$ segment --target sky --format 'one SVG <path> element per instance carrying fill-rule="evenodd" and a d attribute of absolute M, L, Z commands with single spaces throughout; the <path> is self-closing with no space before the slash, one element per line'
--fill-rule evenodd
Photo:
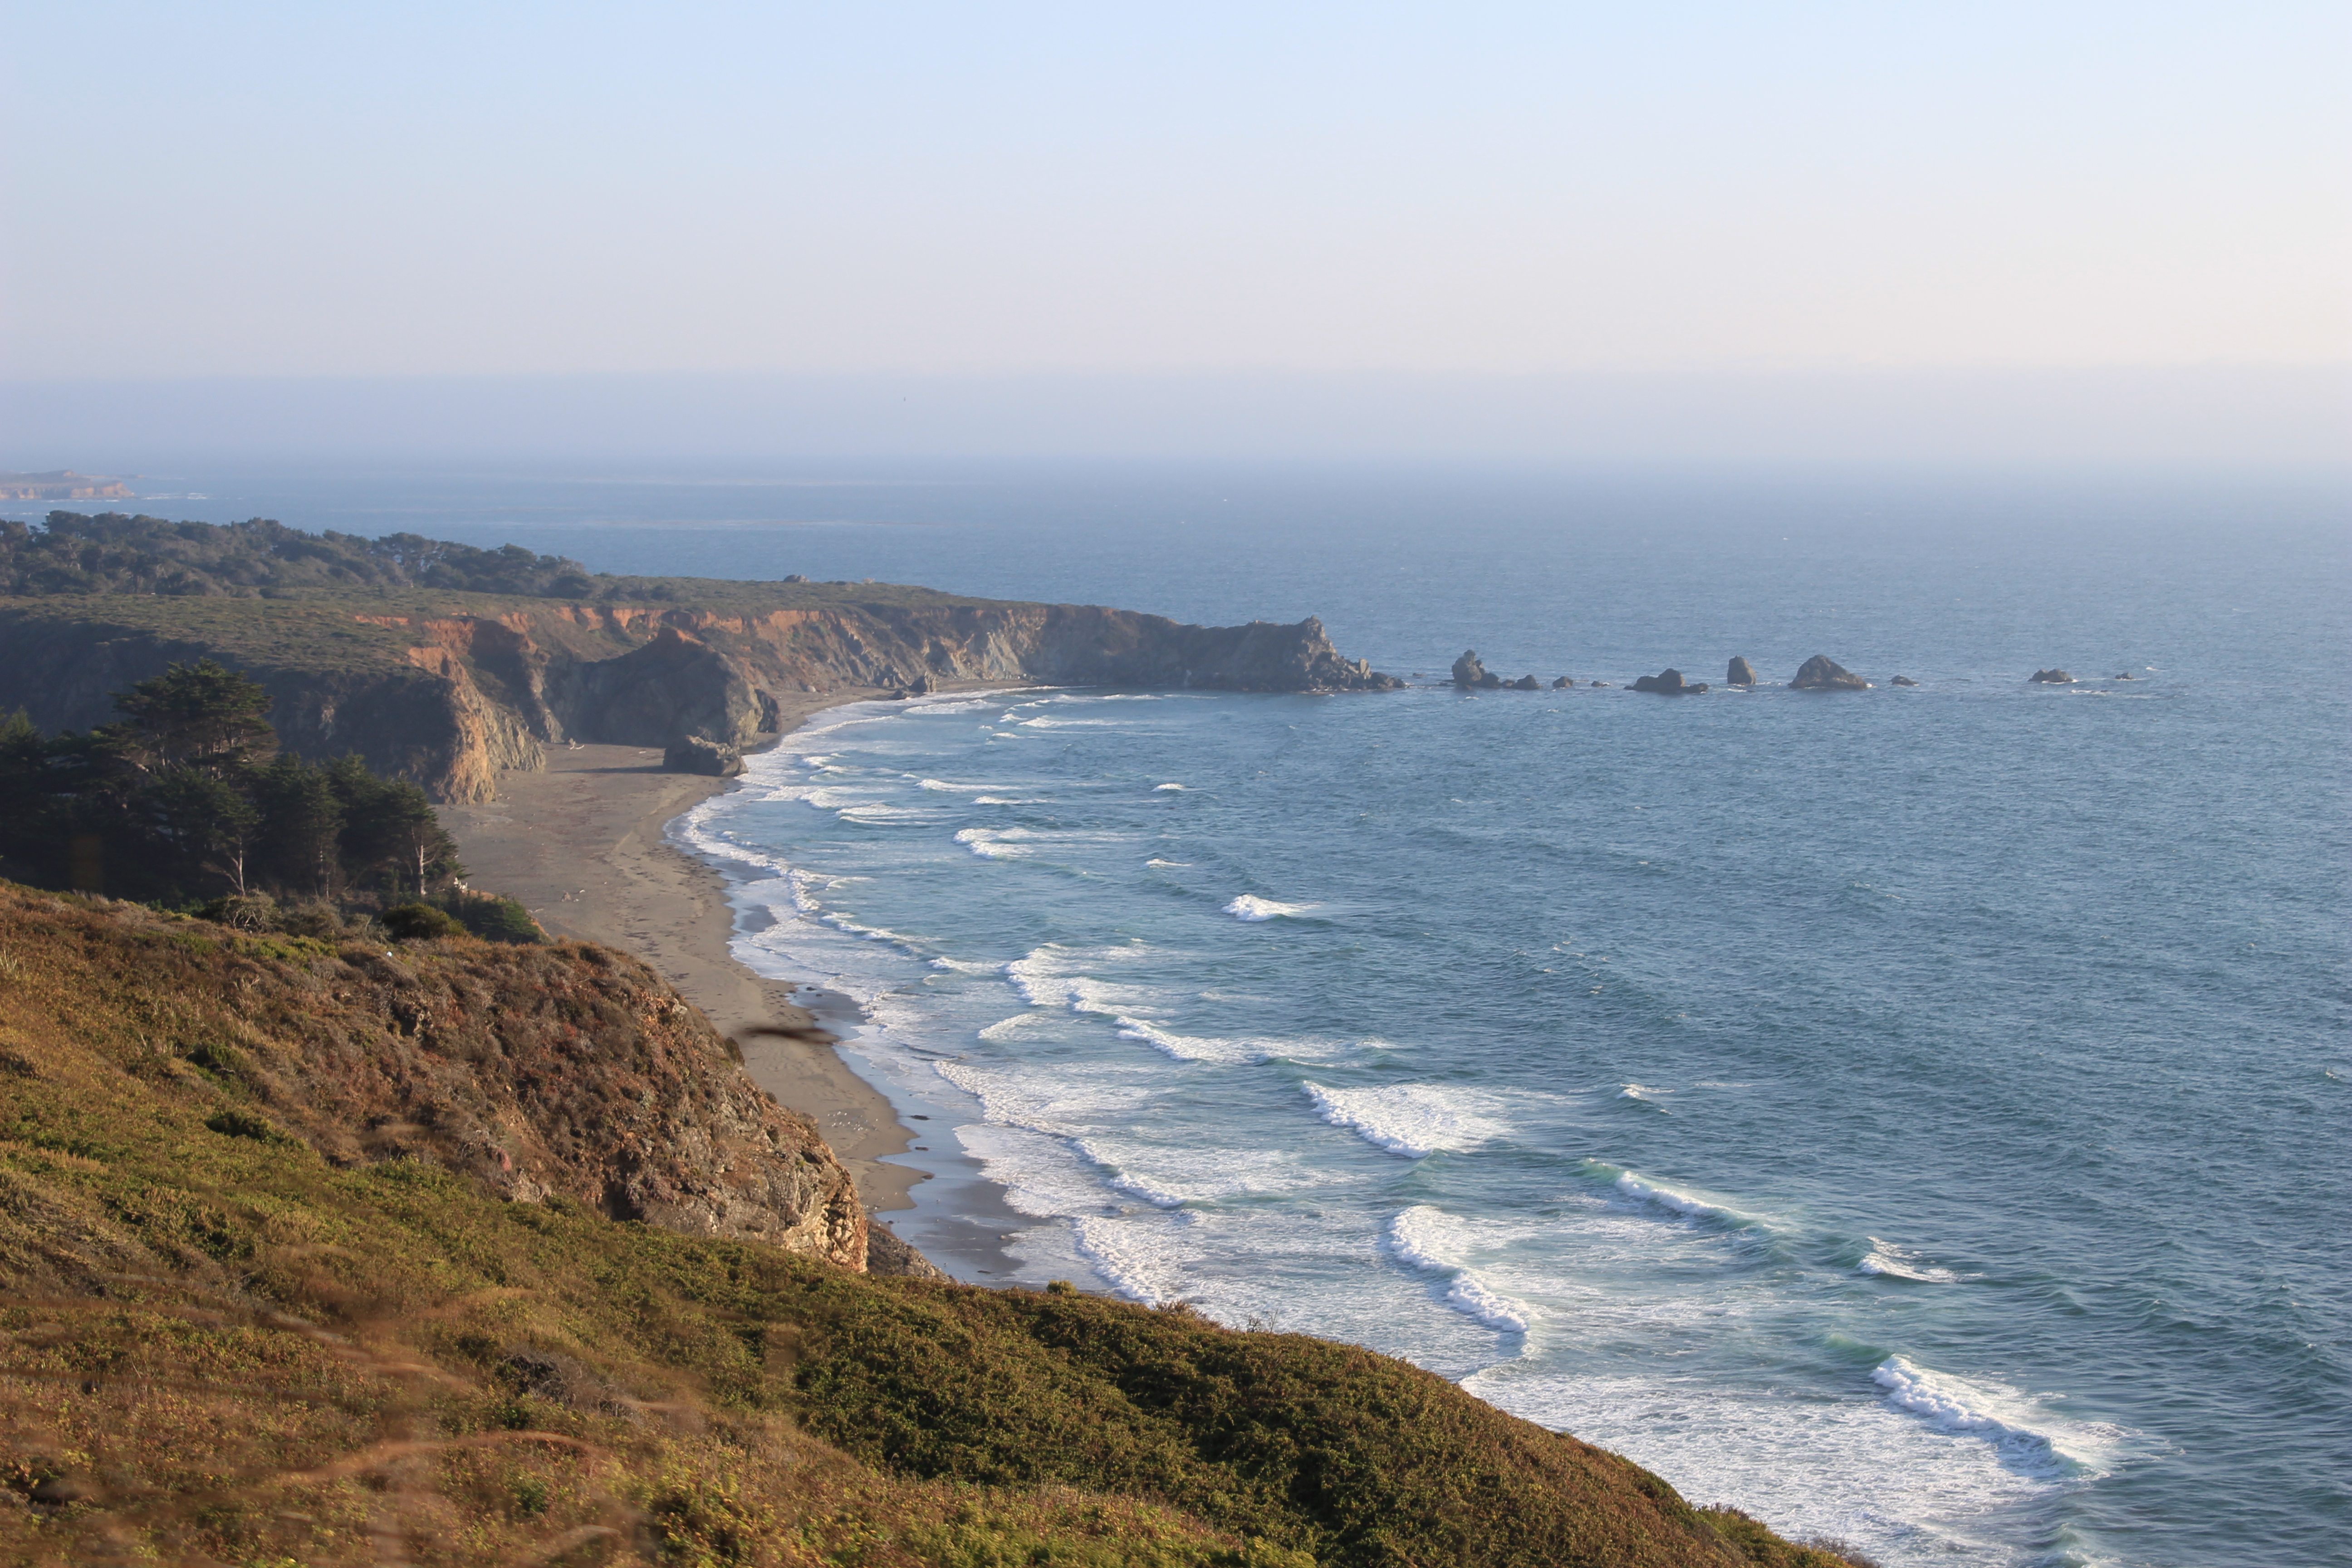
<path fill-rule="evenodd" d="M 1367 397 L 1433 410 L 1553 408 L 1517 445 L 1559 445 L 1609 377 L 1651 389 L 1663 432 L 1723 400 L 1804 405 L 1825 429 L 1883 384 L 1927 426 L 1959 395 L 1992 422 L 2027 384 L 2073 412 L 2092 446 L 2165 445 L 2185 427 L 2341 457 L 2352 310 L 2352 7 L 2333 4 L 164 4 L 5 0 L 0 258 L 0 457 L 182 425 L 235 394 L 401 422 L 460 386 L 521 433 L 551 419 L 550 386 L 654 416 L 685 384 L 824 405 L 829 386 L 917 388 L 944 411 L 934 425 L 845 428 L 823 439 L 940 444 L 986 407 L 1032 409 L 999 439 L 1034 445 L 1081 411 L 1135 407 L 1102 441 L 1149 441 L 1169 396 L 1252 407 L 1194 440 L 1319 439 Z"/>

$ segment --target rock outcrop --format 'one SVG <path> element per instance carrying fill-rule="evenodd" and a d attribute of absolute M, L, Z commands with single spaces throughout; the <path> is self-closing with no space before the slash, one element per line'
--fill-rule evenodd
<path fill-rule="evenodd" d="M 2053 684 L 2074 684 L 2076 679 L 2064 669 L 2054 668 L 2036 670 L 2029 679 L 2031 683 Z"/>
<path fill-rule="evenodd" d="M 1790 689 L 1822 690 L 1868 689 L 1871 683 L 1822 655 L 1818 654 L 1805 661 L 1790 683 Z"/>
<path fill-rule="evenodd" d="M 744 765 L 740 751 L 732 745 L 700 735 L 689 735 L 671 742 L 665 750 L 664 767 L 668 771 L 719 777 L 731 777 L 741 774 Z"/>
<path fill-rule="evenodd" d="M 1502 684 L 1500 677 L 1486 670 L 1475 649 L 1469 649 L 1454 662 L 1451 674 L 1453 684 L 1458 688 L 1468 689 L 1498 689 Z"/>
<path fill-rule="evenodd" d="M 1687 682 L 1679 670 L 1670 668 L 1658 675 L 1639 677 L 1633 684 L 1633 690 L 1666 695 L 1704 695 L 1711 689 L 1706 682 Z"/>
<path fill-rule="evenodd" d="M 591 944 L 514 947 L 463 940 L 404 943 L 395 955 L 362 946 L 259 939 L 128 903 L 91 906 L 0 884 L 0 935 L 26 975 L 65 976 L 121 1015 L 85 1017 L 57 1036 L 60 1051 L 118 1035 L 137 1054 L 117 1068 L 223 1108 L 214 1130 L 237 1136 L 299 1138 L 332 1165 L 350 1167 L 415 1159 L 476 1179 L 516 1203 L 562 1195 L 612 1215 L 692 1234 L 761 1241 L 857 1270 L 866 1267 L 868 1225 L 852 1178 L 809 1119 L 782 1108 L 752 1083 L 707 1019 L 640 960 Z M 148 1037 L 136 1020 L 169 1016 L 171 1032 Z"/>
<path fill-rule="evenodd" d="M 1508 683 L 1508 689 L 1532 691 L 1541 689 L 1540 684 L 1536 677 L 1532 674 L 1522 677 L 1517 681 Z"/>
<path fill-rule="evenodd" d="M 1890 684 L 1895 687 L 1916 687 L 1920 683 L 1906 676 L 1898 675 L 1892 678 Z"/>
<path fill-rule="evenodd" d="M 1758 675 L 1749 661 L 1743 657 L 1734 657 L 1729 661 L 1725 682 L 1731 686 L 1752 687 L 1759 683 Z"/>
<path fill-rule="evenodd" d="M 1570 677 L 1563 675 L 1555 679 L 1551 684 L 1551 689 L 1561 689 L 1572 688 L 1574 683 Z"/>

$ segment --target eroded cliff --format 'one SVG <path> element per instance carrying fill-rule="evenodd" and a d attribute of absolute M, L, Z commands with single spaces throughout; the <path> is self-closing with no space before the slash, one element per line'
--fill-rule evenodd
<path fill-rule="evenodd" d="M 919 589 L 709 583 L 656 585 L 667 598 L 643 602 L 328 590 L 290 601 L 96 595 L 0 600 L 0 713 L 21 705 L 43 729 L 85 728 L 110 719 L 110 694 L 179 660 L 209 655 L 261 680 L 277 702 L 270 718 L 287 746 L 314 757 L 355 751 L 378 771 L 415 780 L 445 802 L 490 799 L 499 770 L 543 766 L 543 745 L 574 740 L 660 747 L 690 734 L 739 745 L 775 728 L 783 694 L 876 693 L 970 681 L 1270 691 L 1381 690 L 1398 683 L 1337 652 L 1318 620 L 1210 628 L 1113 608 L 964 599 Z"/>
<path fill-rule="evenodd" d="M 641 961 L 590 943 L 515 948 L 463 939 L 401 944 L 396 952 L 284 936 L 255 937 L 133 904 L 58 898 L 0 883 L 0 948 L 9 955 L 11 1005 L 0 1012 L 0 1073 L 45 1079 L 95 1113 L 135 1083 L 180 1105 L 220 1137 L 299 1140 L 335 1167 L 358 1168 L 408 1158 L 474 1179 L 511 1202 L 564 1196 L 607 1215 L 693 1235 L 759 1241 L 855 1269 L 865 1268 L 868 1226 L 851 1177 L 808 1119 L 779 1106 L 744 1074 L 709 1022 Z M 80 1039 L 120 1041 L 126 1048 L 93 1057 Z"/>

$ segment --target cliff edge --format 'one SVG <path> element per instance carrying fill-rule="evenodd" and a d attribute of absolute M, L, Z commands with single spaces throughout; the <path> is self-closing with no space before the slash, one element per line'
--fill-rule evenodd
<path fill-rule="evenodd" d="M 154 542 L 210 526 L 131 519 L 68 560 L 98 564 L 67 571 L 54 518 L 50 533 L 0 540 L 23 561 L 1 575 L 16 595 L 0 598 L 0 715 L 19 707 L 44 731 L 86 728 L 111 718 L 110 694 L 178 662 L 208 656 L 262 682 L 275 700 L 269 719 L 288 748 L 316 758 L 356 751 L 376 772 L 415 781 L 446 803 L 492 799 L 500 770 L 543 767 L 545 746 L 576 740 L 661 748 L 694 736 L 737 747 L 777 729 L 787 695 L 879 695 L 981 682 L 1277 692 L 1385 691 L 1402 683 L 1338 652 L 1319 619 L 1211 627 L 1108 607 L 973 599 L 898 585 L 587 577 L 566 562 L 521 555 L 530 593 L 484 594 L 406 581 L 367 584 L 300 574 L 226 593 L 215 574 L 192 577 Z M 259 537 L 309 568 L 308 536 L 273 526 Z M 485 555 L 465 581 L 486 581 L 501 555 Z"/>

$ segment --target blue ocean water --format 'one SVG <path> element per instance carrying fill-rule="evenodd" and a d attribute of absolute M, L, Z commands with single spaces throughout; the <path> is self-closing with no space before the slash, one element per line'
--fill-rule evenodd
<path fill-rule="evenodd" d="M 1842 1536 L 1886 1563 L 2314 1563 L 2347 1560 L 2352 1477 L 2352 1044 L 2346 1036 L 2347 692 L 2352 537 L 2340 486 L 2242 479 L 1002 470 L 847 481 L 215 479 L 222 513 L 561 549 L 601 569 L 919 581 L 968 592 L 1111 603 L 1213 622 L 1320 613 L 1344 651 L 1423 682 L 1398 694 L 1320 697 L 1028 690 L 832 710 L 675 829 L 732 871 L 748 961 L 856 994 L 870 1019 L 847 1053 L 923 1129 L 910 1240 L 969 1259 L 971 1181 L 997 1183 L 1020 1221 L 999 1229 L 1013 1276 L 1197 1303 L 1218 1317 L 1346 1338 L 1413 1359 L 1505 1407 L 1629 1454 L 1701 1502 L 1735 1502 L 1790 1533 Z M 1881 683 L 1870 692 L 1643 697 L 1622 683 L 1671 663 L 1704 679 L 1742 654 L 1776 683 L 1820 651 Z M 1462 695 L 1435 683 L 1467 645 L 1505 675 L 1573 676 L 1572 689 Z M 2055 689 L 2022 678 L 2052 663 L 2094 679 Z"/>

